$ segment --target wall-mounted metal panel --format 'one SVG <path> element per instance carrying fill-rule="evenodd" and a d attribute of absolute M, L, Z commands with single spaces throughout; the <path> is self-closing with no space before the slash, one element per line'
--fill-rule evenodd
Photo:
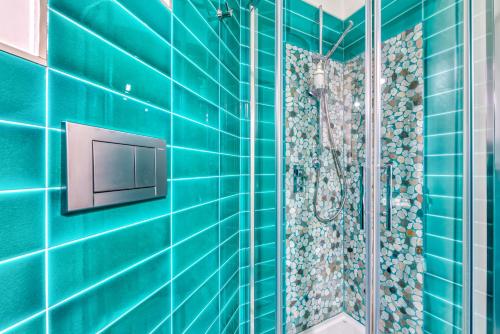
<path fill-rule="evenodd" d="M 66 178 L 67 184 L 66 211 L 70 212 L 161 197 L 166 196 L 166 143 L 159 139 L 67 122 L 66 127 Z"/>

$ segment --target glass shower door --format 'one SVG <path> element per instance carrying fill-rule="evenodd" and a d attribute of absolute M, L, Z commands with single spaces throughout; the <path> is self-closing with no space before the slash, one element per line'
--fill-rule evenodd
<path fill-rule="evenodd" d="M 376 252 L 378 256 L 373 264 L 375 270 L 374 279 L 378 279 L 378 329 L 379 333 L 423 333 L 424 313 L 424 196 L 424 47 L 422 1 L 398 0 L 394 1 L 374 1 L 374 37 L 375 41 L 374 60 L 374 166 L 380 167 L 374 181 L 379 185 L 374 187 L 375 206 L 374 211 L 374 241 L 378 244 Z"/>
<path fill-rule="evenodd" d="M 364 189 L 370 189 L 363 177 L 366 170 L 365 156 L 366 142 L 366 101 L 365 10 L 362 1 L 352 6 L 350 14 L 343 13 L 335 5 L 324 11 L 306 0 L 284 1 L 283 94 L 284 191 L 283 244 L 283 285 L 285 292 L 283 298 L 285 333 L 298 333 L 321 330 L 331 334 L 364 333 L 366 320 L 366 236 Z"/>
<path fill-rule="evenodd" d="M 463 247 L 466 242 L 463 238 L 463 205 L 467 205 L 462 193 L 464 178 L 464 134 L 463 127 L 465 86 L 464 81 L 464 1 L 375 0 L 374 5 L 374 165 L 379 169 L 374 178 L 374 241 L 377 258 L 373 261 L 375 278 L 377 327 L 379 333 L 459 333 L 463 328 L 466 296 L 462 291 L 464 284 L 470 281 L 463 277 L 464 260 Z"/>

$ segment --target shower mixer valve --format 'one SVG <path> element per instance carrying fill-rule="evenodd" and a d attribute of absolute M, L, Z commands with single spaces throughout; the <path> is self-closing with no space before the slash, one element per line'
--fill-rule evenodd
<path fill-rule="evenodd" d="M 294 165 L 293 169 L 294 185 L 294 193 L 299 193 L 304 192 L 305 184 L 306 180 L 305 171 L 303 167 L 302 166 Z"/>

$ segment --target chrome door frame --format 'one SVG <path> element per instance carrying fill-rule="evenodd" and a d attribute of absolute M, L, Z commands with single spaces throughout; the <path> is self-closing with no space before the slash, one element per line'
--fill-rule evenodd
<path fill-rule="evenodd" d="M 275 170 L 276 176 L 275 180 L 276 188 L 276 193 L 275 197 L 276 203 L 276 299 L 275 317 L 276 321 L 275 328 L 277 334 L 281 334 L 283 330 L 283 314 L 282 307 L 283 303 L 282 266 L 283 263 L 282 258 L 283 235 L 282 231 L 283 217 L 283 201 L 282 197 L 283 187 L 283 133 L 282 129 L 283 123 L 283 70 L 282 66 L 283 62 L 283 0 L 275 0 L 275 73 L 274 77 L 275 83 L 275 108 L 274 112 L 275 120 Z"/>

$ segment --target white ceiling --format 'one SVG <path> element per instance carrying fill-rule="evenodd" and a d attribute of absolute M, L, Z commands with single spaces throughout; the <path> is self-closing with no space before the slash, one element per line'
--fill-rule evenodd
<path fill-rule="evenodd" d="M 324 11 L 342 20 L 346 19 L 355 12 L 365 5 L 365 0 L 302 0 L 317 7 L 322 5 Z M 299 0 L 292 0 L 295 1 L 301 1 Z"/>

